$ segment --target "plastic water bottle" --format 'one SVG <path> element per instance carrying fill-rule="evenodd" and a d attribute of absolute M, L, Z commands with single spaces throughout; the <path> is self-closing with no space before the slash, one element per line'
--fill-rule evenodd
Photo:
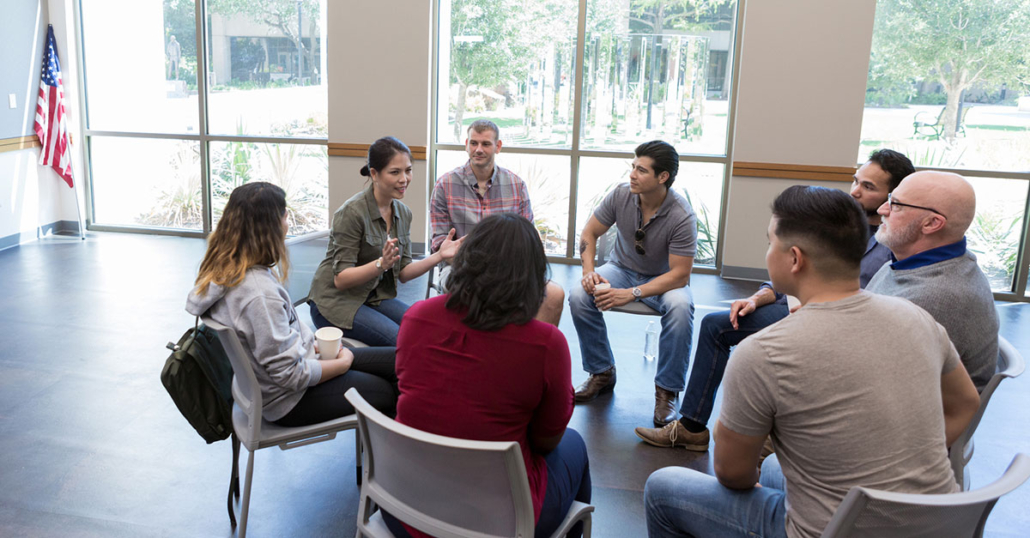
<path fill-rule="evenodd" d="M 648 323 L 645 333 L 644 360 L 651 361 L 655 359 L 658 351 L 659 329 L 655 322 L 653 320 Z"/>

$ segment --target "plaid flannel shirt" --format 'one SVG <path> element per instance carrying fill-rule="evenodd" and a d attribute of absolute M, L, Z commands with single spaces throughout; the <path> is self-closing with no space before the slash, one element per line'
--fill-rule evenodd
<path fill-rule="evenodd" d="M 476 178 L 469 162 L 442 175 L 437 181 L 434 187 L 430 212 L 432 232 L 432 251 L 437 251 L 452 227 L 456 230 L 456 238 L 464 237 L 480 221 L 487 216 L 497 213 L 516 213 L 533 222 L 533 213 L 526 183 L 514 173 L 495 164 L 493 175 L 487 183 L 486 196 L 480 195 Z"/>

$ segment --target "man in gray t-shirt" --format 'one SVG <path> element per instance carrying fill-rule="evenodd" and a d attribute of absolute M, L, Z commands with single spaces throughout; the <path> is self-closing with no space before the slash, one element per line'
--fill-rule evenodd
<path fill-rule="evenodd" d="M 723 407 L 715 428 L 714 477 L 681 466 L 663 469 L 651 475 L 644 490 L 649 529 L 663 535 L 720 535 L 733 533 L 773 537 L 818 537 L 849 490 L 857 485 L 890 491 L 930 494 L 952 493 L 959 489 L 948 461 L 947 446 L 963 432 L 979 405 L 979 397 L 943 327 L 925 311 L 904 299 L 873 294 L 859 289 L 860 262 L 867 239 L 866 220 L 858 205 L 840 190 L 796 185 L 784 191 L 775 201 L 768 232 L 770 244 L 766 258 L 770 276 L 776 289 L 799 298 L 803 306 L 794 314 L 742 341 L 728 365 L 723 386 Z M 777 452 L 763 463 L 759 488 L 757 463 L 765 438 L 771 435 Z M 876 334 L 879 345 L 869 346 L 868 334 Z"/>
<path fill-rule="evenodd" d="M 688 201 L 671 187 L 678 171 L 678 154 L 671 145 L 657 140 L 637 146 L 629 183 L 618 186 L 600 203 L 581 234 L 580 250 L 583 275 L 580 286 L 574 286 L 569 293 L 570 308 L 580 343 L 583 367 L 591 376 L 576 390 L 575 399 L 578 404 L 592 400 L 599 394 L 612 390 L 615 384 L 615 364 L 602 312 L 639 300 L 661 314 L 661 336 L 658 343 L 658 355 L 653 422 L 657 427 L 675 419 L 676 394 L 684 388 L 691 346 L 693 305 L 689 282 L 696 246 L 696 218 Z M 612 225 L 618 225 L 615 243 L 609 262 L 595 270 L 594 264 L 597 241 Z"/>

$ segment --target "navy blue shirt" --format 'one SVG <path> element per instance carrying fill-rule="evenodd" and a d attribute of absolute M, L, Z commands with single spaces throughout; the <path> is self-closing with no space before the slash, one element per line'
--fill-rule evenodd
<path fill-rule="evenodd" d="M 908 270 L 926 266 L 943 261 L 959 257 L 966 253 L 966 239 L 963 237 L 960 241 L 951 244 L 938 247 L 921 252 L 899 261 L 892 253 L 890 258 L 892 262 L 890 266 L 892 270 Z"/>

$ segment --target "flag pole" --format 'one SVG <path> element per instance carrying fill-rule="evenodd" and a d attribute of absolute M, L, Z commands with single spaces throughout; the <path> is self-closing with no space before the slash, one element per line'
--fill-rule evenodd
<path fill-rule="evenodd" d="M 83 241 L 87 240 L 86 239 L 85 234 L 85 227 L 83 219 L 80 205 L 78 184 L 80 182 L 74 182 L 73 194 L 74 196 L 77 213 L 78 221 L 78 227 L 80 232 L 80 236 Z"/>

